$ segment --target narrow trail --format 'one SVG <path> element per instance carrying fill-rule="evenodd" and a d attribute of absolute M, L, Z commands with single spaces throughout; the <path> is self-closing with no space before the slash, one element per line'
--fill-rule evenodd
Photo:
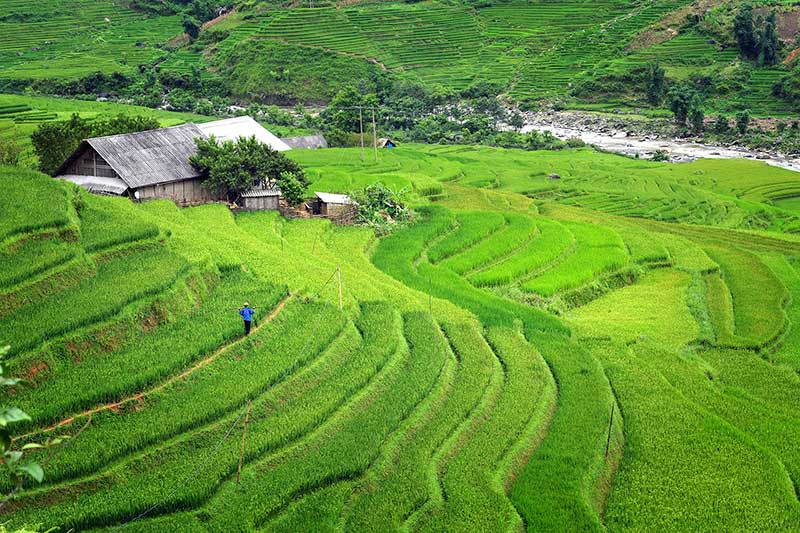
<path fill-rule="evenodd" d="M 198 370 L 208 365 L 230 349 L 245 341 L 248 337 L 242 336 L 230 343 L 223 345 L 209 356 L 196 363 L 191 367 L 148 390 L 125 397 L 115 402 L 110 402 L 68 417 L 54 424 L 20 436 L 13 440 L 19 440 L 42 434 L 49 433 L 59 428 L 70 424 L 78 419 L 87 417 L 107 410 L 116 411 L 124 405 L 135 402 L 140 402 L 148 396 L 160 391 L 179 380 L 183 380 Z M 256 332 L 269 323 L 278 315 L 292 297 L 290 293 L 285 296 L 271 312 L 251 330 L 251 334 Z"/>

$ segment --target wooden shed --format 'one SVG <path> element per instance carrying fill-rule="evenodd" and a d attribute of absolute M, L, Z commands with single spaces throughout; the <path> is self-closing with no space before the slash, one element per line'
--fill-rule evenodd
<path fill-rule="evenodd" d="M 379 138 L 377 142 L 377 147 L 382 148 L 392 149 L 396 147 L 396 143 L 391 139 L 387 138 Z"/>
<path fill-rule="evenodd" d="M 242 193 L 240 201 L 242 209 L 251 210 L 278 210 L 281 194 L 280 190 L 276 189 L 258 188 L 252 188 Z"/>
<path fill-rule="evenodd" d="M 315 192 L 315 200 L 313 208 L 313 213 L 330 218 L 339 219 L 352 216 L 355 212 L 357 206 L 349 196 L 341 194 L 336 194 L 320 192 Z"/>

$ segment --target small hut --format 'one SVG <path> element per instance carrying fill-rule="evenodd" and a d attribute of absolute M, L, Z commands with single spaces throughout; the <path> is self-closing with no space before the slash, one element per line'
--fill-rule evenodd
<path fill-rule="evenodd" d="M 315 200 L 312 206 L 313 213 L 319 215 L 330 218 L 339 218 L 351 215 L 355 210 L 356 205 L 348 195 L 319 192 L 315 192 Z"/>
<path fill-rule="evenodd" d="M 276 189 L 272 189 L 258 188 L 254 187 L 249 189 L 241 194 L 241 208 L 247 210 L 277 210 L 279 206 L 281 194 L 280 190 Z"/>
<path fill-rule="evenodd" d="M 377 144 L 378 148 L 383 148 L 392 149 L 396 147 L 396 143 L 391 139 L 387 138 L 379 138 Z"/>

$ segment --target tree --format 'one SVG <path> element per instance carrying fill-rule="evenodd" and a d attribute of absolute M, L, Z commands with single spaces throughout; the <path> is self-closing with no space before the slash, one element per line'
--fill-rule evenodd
<path fill-rule="evenodd" d="M 13 140 L 0 138 L 0 165 L 17 165 L 21 162 L 22 147 Z"/>
<path fill-rule="evenodd" d="M 757 55 L 758 43 L 753 18 L 753 7 L 749 4 L 742 4 L 734 18 L 734 26 L 733 31 L 740 51 L 743 56 L 749 58 L 753 58 Z"/>
<path fill-rule="evenodd" d="M 714 124 L 713 131 L 718 134 L 725 134 L 730 130 L 729 119 L 723 115 L 719 115 L 716 120 Z"/>
<path fill-rule="evenodd" d="M 675 117 L 675 122 L 680 125 L 685 125 L 691 111 L 693 103 L 697 102 L 696 98 L 696 93 L 691 87 L 685 86 L 680 86 L 674 87 L 669 91 L 670 108 Z"/>
<path fill-rule="evenodd" d="M 647 100 L 651 105 L 656 106 L 660 105 L 663 99 L 666 88 L 665 71 L 660 65 L 658 61 L 648 63 L 645 73 L 645 91 Z"/>
<path fill-rule="evenodd" d="M 284 198 L 292 205 L 300 202 L 304 197 L 308 181 L 301 167 L 294 161 L 259 141 L 253 136 L 248 138 L 240 137 L 236 142 L 226 141 L 220 144 L 213 136 L 209 139 L 196 138 L 195 142 L 198 148 L 197 153 L 190 160 L 191 164 L 205 175 L 204 186 L 228 197 L 229 201 L 236 201 L 240 195 L 257 181 L 261 181 L 271 187 L 275 187 L 284 192 Z"/>
<path fill-rule="evenodd" d="M 359 91 L 352 85 L 347 85 L 338 92 L 331 101 L 327 108 L 323 111 L 322 116 L 326 123 L 330 126 L 337 129 L 348 132 L 360 132 L 359 106 L 368 107 L 378 106 L 378 97 L 374 94 L 365 94 Z M 371 112 L 366 110 L 362 117 L 365 122 L 371 119 Z"/>
<path fill-rule="evenodd" d="M 196 20 L 192 17 L 188 16 L 184 16 L 182 23 L 185 32 L 191 40 L 196 40 L 200 33 L 200 26 Z"/>
<path fill-rule="evenodd" d="M 42 123 L 31 137 L 35 152 L 39 159 L 39 167 L 42 172 L 52 174 L 78 147 L 82 140 L 93 137 L 135 132 L 156 129 L 161 126 L 156 119 L 148 117 L 120 114 L 114 117 L 89 121 L 74 113 L 69 120 L 48 122 Z"/>
<path fill-rule="evenodd" d="M 745 110 L 736 114 L 736 127 L 739 133 L 743 135 L 747 132 L 749 126 L 750 120 L 750 114 L 749 110 Z"/>
<path fill-rule="evenodd" d="M 761 65 L 772 65 L 776 63 L 778 59 L 778 52 L 779 42 L 777 30 L 777 25 L 775 12 L 771 11 L 765 22 L 764 28 L 760 35 L 758 46 L 758 63 Z"/>
<path fill-rule="evenodd" d="M 688 115 L 688 119 L 691 125 L 692 130 L 697 133 L 701 133 L 704 129 L 704 122 L 705 116 L 702 107 L 702 100 L 698 94 L 695 94 L 691 100 L 689 113 Z"/>

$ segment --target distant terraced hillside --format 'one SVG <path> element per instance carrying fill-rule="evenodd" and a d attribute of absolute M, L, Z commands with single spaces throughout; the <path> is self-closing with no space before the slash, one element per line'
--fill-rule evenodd
<path fill-rule="evenodd" d="M 707 75 L 714 70 L 737 65 L 735 48 L 727 48 L 699 30 L 677 24 L 665 38 L 663 31 L 652 45 L 642 45 L 642 33 L 676 14 L 699 11 L 690 0 L 561 0 L 554 2 L 517 0 L 486 2 L 479 7 L 434 1 L 415 3 L 358 3 L 348 6 L 270 8 L 259 2 L 247 3 L 232 15 L 204 30 L 197 44 L 183 44 L 175 38 L 183 32 L 179 16 L 156 16 L 125 7 L 125 2 L 73 0 L 61 0 L 34 7 L 18 0 L 0 0 L 0 10 L 8 14 L 0 19 L 0 85 L 38 79 L 74 79 L 97 71 L 133 73 L 138 65 L 158 65 L 160 69 L 186 75 L 195 67 L 211 77 L 246 59 L 240 51 L 258 41 L 268 41 L 378 65 L 381 69 L 428 84 L 463 89 L 481 80 L 494 83 L 519 100 L 551 99 L 568 96 L 581 81 L 609 75 L 623 75 L 657 57 L 675 79 Z M 789 111 L 788 105 L 772 96 L 772 85 L 788 72 L 782 66 L 745 72 L 727 97 L 762 113 Z M 257 68 L 273 72 L 277 81 L 288 74 L 285 66 L 266 59 Z M 313 94 L 298 91 L 298 98 L 329 99 L 331 90 L 318 90 Z M 313 59 L 307 70 L 331 68 L 330 63 Z M 248 88 L 251 97 L 261 96 Z"/>

